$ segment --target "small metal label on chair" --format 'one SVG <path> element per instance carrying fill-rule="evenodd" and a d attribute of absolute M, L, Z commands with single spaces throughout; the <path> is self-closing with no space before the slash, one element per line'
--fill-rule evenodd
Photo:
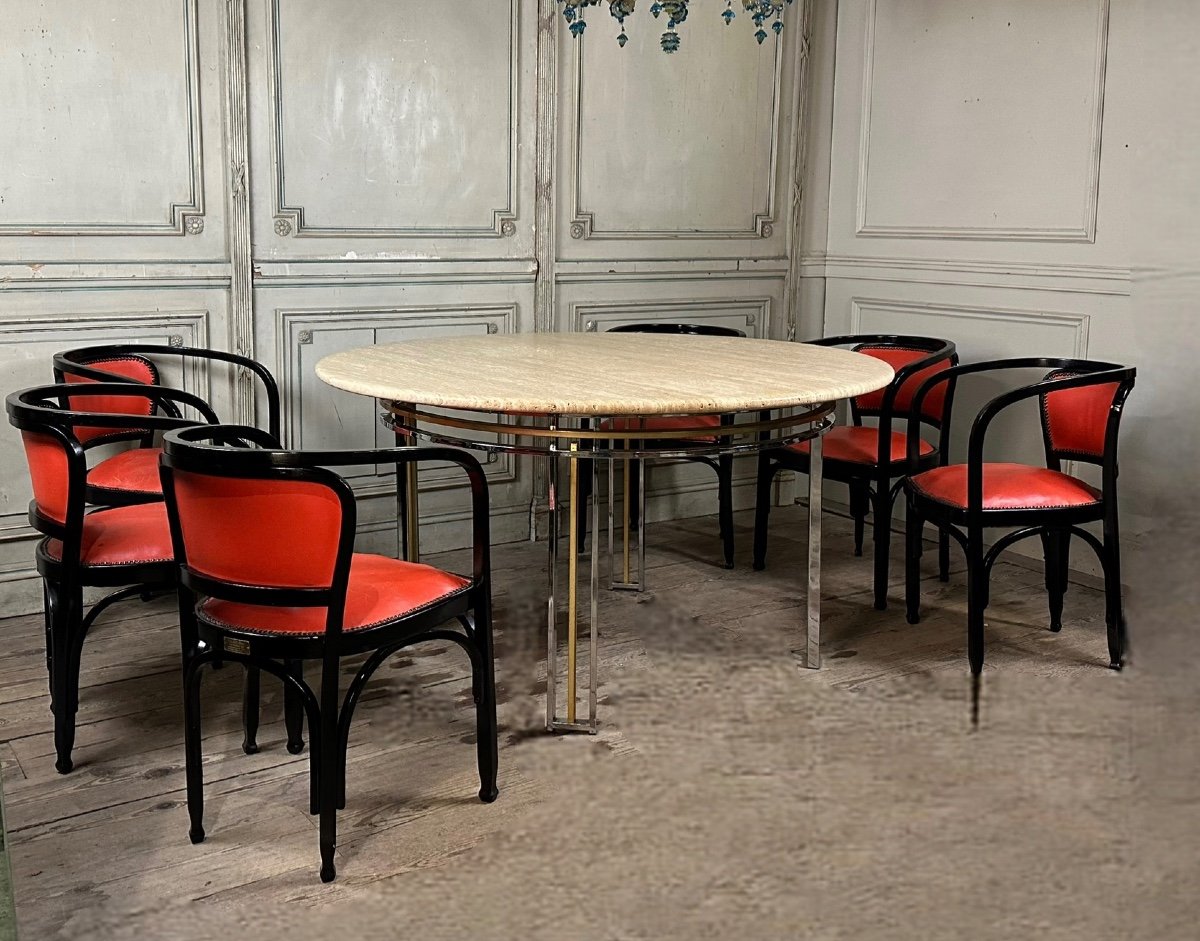
<path fill-rule="evenodd" d="M 246 640 L 234 638 L 226 637 L 223 640 L 223 648 L 229 652 L 242 655 L 248 655 L 251 653 L 250 642 Z"/>

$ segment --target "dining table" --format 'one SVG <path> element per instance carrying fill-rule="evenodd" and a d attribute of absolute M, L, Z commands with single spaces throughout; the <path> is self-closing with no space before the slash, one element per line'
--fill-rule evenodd
<path fill-rule="evenodd" d="M 548 559 L 546 728 L 550 731 L 598 731 L 599 473 L 606 463 L 610 479 L 609 544 L 613 545 L 612 468 L 623 463 L 627 485 L 630 460 L 643 470 L 646 460 L 747 454 L 809 442 L 807 591 L 802 650 L 805 667 L 820 668 L 820 619 L 822 436 L 835 421 L 837 401 L 881 389 L 893 379 L 893 369 L 881 360 L 846 350 L 779 340 L 645 333 L 536 332 L 423 338 L 344 350 L 324 357 L 316 364 L 317 377 L 332 387 L 379 400 L 382 420 L 404 440 L 437 442 L 483 451 L 533 455 L 547 462 Z M 593 473 L 587 666 L 587 720 L 579 719 L 580 625 L 579 583 L 580 528 L 575 508 L 580 497 L 581 466 Z M 415 463 L 397 484 L 405 511 L 401 522 L 408 559 L 419 558 L 419 510 Z M 644 587 L 644 538 L 637 539 L 641 565 L 636 583 L 631 578 L 629 513 L 627 499 L 623 532 L 623 578 L 613 578 L 614 587 Z M 562 612 L 557 588 L 564 490 L 568 502 L 567 602 Z M 565 696 L 558 697 L 560 623 L 566 617 Z"/>

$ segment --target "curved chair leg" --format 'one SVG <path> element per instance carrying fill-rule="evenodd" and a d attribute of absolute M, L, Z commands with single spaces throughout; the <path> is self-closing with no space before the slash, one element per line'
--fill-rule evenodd
<path fill-rule="evenodd" d="M 733 455 L 723 455 L 718 458 L 718 491 L 719 501 L 718 510 L 720 533 L 723 545 L 724 567 L 731 570 L 734 566 L 734 543 L 732 495 Z"/>
<path fill-rule="evenodd" d="M 972 528 L 968 534 L 967 566 L 968 584 L 967 612 L 968 656 L 972 679 L 971 694 L 971 726 L 978 726 L 980 714 L 981 680 L 985 650 L 985 621 L 984 614 L 987 604 L 988 584 L 988 571 L 984 563 L 982 533 L 978 528 Z"/>
<path fill-rule="evenodd" d="M 245 667 L 245 673 L 243 695 L 243 721 L 244 737 L 242 747 L 244 754 L 254 754 L 258 752 L 257 734 L 259 726 L 260 712 L 260 671 L 258 667 L 247 663 Z"/>
<path fill-rule="evenodd" d="M 303 750 L 305 744 L 303 736 L 304 707 L 300 692 L 287 683 L 284 683 L 284 717 L 287 736 L 287 751 L 294 756 Z M 298 679 L 303 680 L 303 661 L 295 659 L 288 659 L 283 663 L 287 672 Z"/>
<path fill-rule="evenodd" d="M 184 667 L 184 721 L 186 792 L 190 823 L 189 838 L 194 845 L 204 841 L 205 835 L 203 824 L 203 775 L 201 745 L 201 710 L 199 693 L 202 676 L 201 672 L 204 662 L 190 659 Z"/>
<path fill-rule="evenodd" d="M 849 489 L 849 508 L 854 524 L 854 554 L 858 557 L 862 557 L 865 528 L 865 523 L 870 507 L 870 489 L 869 482 L 864 479 L 851 481 L 848 485 Z"/>
<path fill-rule="evenodd" d="M 905 583 L 906 619 L 909 624 L 917 624 L 920 620 L 920 559 L 922 551 L 922 539 L 923 521 L 919 514 L 914 500 L 910 495 L 907 501 L 906 516 L 906 552 Z"/>
<path fill-rule="evenodd" d="M 760 453 L 756 478 L 755 521 L 753 539 L 753 556 L 752 567 L 759 572 L 765 568 L 765 560 L 771 497 L 770 491 L 775 469 L 767 454 Z"/>
<path fill-rule="evenodd" d="M 323 883 L 331 882 L 336 876 L 334 857 L 336 849 L 336 822 L 338 787 L 338 696 L 339 662 L 337 657 L 326 652 L 322 670 L 320 717 L 320 753 L 318 786 L 319 802 L 319 842 L 321 858 L 320 878 Z"/>
<path fill-rule="evenodd" d="M 1111 669 L 1120 670 L 1124 664 L 1127 643 L 1122 594 L 1119 531 L 1115 509 L 1104 522 L 1103 539 L 1105 554 L 1104 567 L 1107 635 Z"/>
<path fill-rule="evenodd" d="M 874 606 L 876 610 L 886 610 L 889 572 L 891 534 L 892 496 L 888 487 L 882 482 L 873 497 L 875 508 L 873 531 L 874 555 Z"/>

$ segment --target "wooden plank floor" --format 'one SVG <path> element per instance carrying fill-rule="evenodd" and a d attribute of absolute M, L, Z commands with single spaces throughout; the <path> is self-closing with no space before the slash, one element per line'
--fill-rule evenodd
<path fill-rule="evenodd" d="M 1107 814 L 1130 796 L 1128 693 L 1137 671 L 1108 672 L 1101 597 L 1094 589 L 1072 585 L 1063 633 L 1048 633 L 1041 572 L 1005 563 L 996 568 L 982 731 L 969 733 L 961 564 L 947 585 L 932 578 L 933 556 L 926 556 L 925 621 L 917 628 L 904 623 L 897 539 L 890 611 L 871 609 L 870 561 L 852 557 L 847 521 L 826 517 L 824 670 L 810 673 L 797 665 L 803 599 L 803 509 L 774 513 L 769 568 L 757 574 L 749 566 L 750 518 L 738 516 L 738 566 L 722 570 L 713 518 L 649 526 L 647 594 L 602 593 L 601 736 L 544 736 L 544 545 L 512 544 L 495 548 L 501 748 L 500 800 L 488 807 L 477 802 L 468 663 L 457 647 L 435 643 L 398 657 L 377 674 L 358 711 L 350 748 L 347 809 L 339 817 L 339 880 L 319 883 L 316 820 L 307 814 L 308 758 L 284 750 L 279 688 L 265 677 L 260 754 L 240 751 L 240 669 L 228 666 L 205 680 L 206 843 L 193 847 L 187 839 L 176 624 L 171 601 L 124 605 L 102 618 L 85 650 L 74 772 L 55 774 L 40 617 L 4 620 L 6 654 L 0 661 L 0 752 L 21 938 L 208 938 L 252 926 L 255 938 L 392 936 L 397 924 L 411 937 L 462 937 L 489 925 L 493 937 L 616 938 L 722 937 L 736 923 L 746 938 L 954 937 L 959 910 L 985 916 L 975 937 L 1124 937 L 1101 911 L 1110 880 L 1120 871 L 1129 835 Z M 989 891 L 981 903 L 964 880 L 979 847 L 989 846 Z M 1021 906 L 1005 908 L 1006 893 L 1023 877 L 1055 880 L 1060 896 L 1033 887 Z M 431 560 L 449 567 L 465 564 L 462 552 Z M 1026 870 L 1062 865 L 1035 877 Z"/>

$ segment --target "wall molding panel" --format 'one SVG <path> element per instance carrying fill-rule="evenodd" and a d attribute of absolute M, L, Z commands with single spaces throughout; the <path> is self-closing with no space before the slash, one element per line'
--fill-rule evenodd
<path fill-rule="evenodd" d="M 185 179 L 170 182 L 165 188 L 178 190 L 182 195 L 163 207 L 157 217 L 148 216 L 140 220 L 123 219 L 54 221 L 50 220 L 28 220 L 6 221 L 7 213 L 0 212 L 0 236 L 74 237 L 79 236 L 167 236 L 197 235 L 203 232 L 205 223 L 204 162 L 202 143 L 201 76 L 198 30 L 198 0 L 174 0 L 181 12 L 179 36 L 175 37 L 181 56 L 177 73 L 182 75 L 185 104 L 183 111 L 187 158 Z M 96 141 L 98 148 L 104 142 Z"/>
<path fill-rule="evenodd" d="M 996 323 L 1003 329 L 1039 327 L 1053 327 L 1066 328 L 1072 332 L 1074 346 L 1071 356 L 1079 358 L 1087 357 L 1091 315 L 1066 312 L 1053 312 L 1032 308 L 977 306 L 961 304 L 937 304 L 928 302 L 854 296 L 850 300 L 849 333 L 863 333 L 863 312 L 878 313 L 900 318 L 916 315 L 955 320 L 972 320 Z"/>
<path fill-rule="evenodd" d="M 320 213 L 296 203 L 288 194 L 287 157 L 288 150 L 283 107 L 287 90 L 284 75 L 282 32 L 285 26 L 282 7 L 286 0 L 270 0 L 268 39 L 270 65 L 267 84 L 272 163 L 274 232 L 277 236 L 357 238 L 501 238 L 515 235 L 518 216 L 520 104 L 519 64 L 521 53 L 520 0 L 509 0 L 508 68 L 507 201 L 503 206 L 490 209 L 477 224 L 405 224 L 397 220 L 395 224 L 354 225 L 317 222 L 310 218 Z M 404 7 L 405 12 L 412 16 L 414 8 Z M 398 5 L 390 7 L 393 12 L 402 8 Z"/>
<path fill-rule="evenodd" d="M 399 260 L 378 261 L 365 259 L 349 261 L 324 260 L 276 262 L 257 262 L 254 266 L 254 282 L 256 287 L 323 287 L 384 284 L 407 285 L 483 283 L 534 283 L 538 273 L 536 263 L 531 259 L 483 259 L 470 261 L 448 258 L 442 259 Z"/>
<path fill-rule="evenodd" d="M 1079 264 L 1002 262 L 978 260 L 931 259 L 878 255 L 837 255 L 810 251 L 802 255 L 799 263 L 803 276 L 850 280 L 875 280 L 933 284 L 953 283 L 970 286 L 1009 288 L 1067 293 L 1130 296 L 1133 271 L 1127 267 Z"/>
<path fill-rule="evenodd" d="M 716 325 L 734 326 L 745 331 L 747 336 L 761 338 L 770 336 L 773 297 L 754 297 L 750 298 L 723 298 L 719 300 L 689 299 L 671 299 L 638 301 L 586 302 L 574 301 L 567 304 L 567 328 L 572 332 L 590 332 L 603 333 L 611 327 L 624 323 L 661 321 L 668 322 L 708 323 Z"/>
<path fill-rule="evenodd" d="M 582 192 L 581 166 L 584 161 L 583 120 L 585 43 L 579 41 L 574 48 L 573 86 L 569 105 L 571 150 L 570 155 L 570 178 L 567 189 L 570 194 L 569 234 L 572 239 L 642 240 L 647 239 L 723 239 L 772 238 L 778 217 L 777 179 L 781 147 L 786 145 L 781 136 L 781 103 L 788 98 L 783 87 L 784 57 L 784 43 L 776 43 L 774 51 L 770 131 L 766 143 L 769 154 L 769 172 L 765 199 L 760 207 L 747 209 L 748 223 L 742 228 L 710 228 L 681 225 L 667 228 L 610 228 L 598 221 L 595 205 Z"/>
<path fill-rule="evenodd" d="M 873 121 L 877 50 L 877 28 L 880 4 L 897 0 L 868 0 L 863 69 L 855 235 L 862 237 L 900 239 L 977 240 L 1095 243 L 1099 197 L 1101 150 L 1109 25 L 1109 0 L 1095 0 L 1094 56 L 1089 81 L 1091 100 L 1086 163 L 1082 181 L 1078 218 L 1051 225 L 935 224 L 914 220 L 910 222 L 885 222 L 879 220 L 869 198 L 873 171 L 880 162 L 878 155 L 873 155 Z M 1054 11 L 1054 5 L 1041 5 L 1043 11 Z"/>
<path fill-rule="evenodd" d="M 679 280 L 714 279 L 740 280 L 763 279 L 776 280 L 784 278 L 789 270 L 786 259 L 765 259 L 674 258 L 659 259 L 652 263 L 621 260 L 558 260 L 555 279 L 560 282 L 612 282 L 625 281 L 646 282 Z"/>
<path fill-rule="evenodd" d="M 190 287 L 228 287 L 230 280 L 229 265 L 221 262 L 205 263 L 75 263 L 71 262 L 22 264 L 0 262 L 0 294 L 59 292 L 72 290 L 101 291 Z"/>

